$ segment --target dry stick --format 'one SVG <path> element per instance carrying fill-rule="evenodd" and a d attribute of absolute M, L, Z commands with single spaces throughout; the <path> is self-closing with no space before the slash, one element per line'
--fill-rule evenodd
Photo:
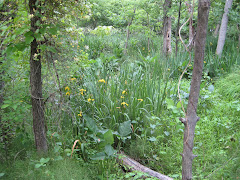
<path fill-rule="evenodd" d="M 129 23 L 128 24 L 127 34 L 125 46 L 124 53 L 125 55 L 127 53 L 128 39 L 129 41 L 130 31 L 130 27 L 131 25 L 135 14 L 136 8 L 134 8 L 133 16 L 132 17 Z"/>
<path fill-rule="evenodd" d="M 181 31 L 184 25 L 186 25 L 190 19 L 191 19 L 193 15 L 193 11 L 192 12 L 190 16 L 186 22 L 180 27 L 179 32 L 179 37 L 182 43 L 189 54 L 189 61 L 187 65 L 181 75 L 179 79 L 178 86 L 178 95 L 180 103 L 182 107 L 183 113 L 184 111 L 185 118 L 185 122 L 181 120 L 181 121 L 185 123 L 188 129 L 188 135 L 185 142 L 183 143 L 187 143 L 188 138 L 189 134 L 189 128 L 188 124 L 187 115 L 185 110 L 183 106 L 182 99 L 181 101 L 180 88 L 180 84 L 183 76 L 189 66 L 191 62 L 191 52 L 188 47 L 183 41 L 181 35 Z M 194 11 L 194 0 L 193 1 L 193 9 Z"/>
<path fill-rule="evenodd" d="M 52 52 L 50 52 L 51 57 L 53 65 L 53 69 L 54 68 L 58 83 L 59 90 L 60 96 L 60 108 L 58 109 L 61 109 L 62 103 L 63 98 L 61 88 L 59 76 L 57 71 L 56 67 L 52 54 Z M 60 119 L 59 117 L 58 128 L 61 129 L 60 126 L 61 117 Z"/>

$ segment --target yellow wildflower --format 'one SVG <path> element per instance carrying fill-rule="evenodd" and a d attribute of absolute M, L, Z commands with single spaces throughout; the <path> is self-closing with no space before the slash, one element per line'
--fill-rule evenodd
<path fill-rule="evenodd" d="M 128 93 L 124 90 L 122 92 L 123 95 Z"/>
<path fill-rule="evenodd" d="M 206 61 L 203 62 L 206 63 Z"/>
<path fill-rule="evenodd" d="M 141 102 L 144 100 L 142 99 L 136 99 Z"/>
<path fill-rule="evenodd" d="M 145 47 L 143 47 L 143 50 L 145 50 Z"/>
<path fill-rule="evenodd" d="M 189 67 L 193 66 L 191 65 L 193 64 L 189 64 Z"/>
<path fill-rule="evenodd" d="M 81 112 L 77 115 L 80 117 L 82 117 L 82 111 L 79 111 Z"/>
<path fill-rule="evenodd" d="M 168 68 L 168 71 L 170 71 L 170 68 Z"/>
<path fill-rule="evenodd" d="M 94 101 L 94 99 L 88 98 L 88 102 Z"/>
<path fill-rule="evenodd" d="M 97 82 L 101 82 L 106 83 L 104 79 L 101 79 Z"/>
<path fill-rule="evenodd" d="M 65 90 L 69 91 L 71 89 L 67 86 L 66 85 Z"/>
<path fill-rule="evenodd" d="M 122 100 L 124 97 L 125 96 L 121 96 Z"/>
<path fill-rule="evenodd" d="M 128 106 L 129 105 L 125 102 L 122 102 L 121 105 L 123 105 L 124 107 L 124 105 Z"/>
<path fill-rule="evenodd" d="M 80 89 L 81 96 L 82 95 L 84 95 L 84 92 L 87 90 L 84 89 Z"/>
<path fill-rule="evenodd" d="M 70 95 L 70 92 L 66 92 L 66 95 Z"/>
<path fill-rule="evenodd" d="M 69 80 L 73 81 L 77 79 L 76 78 L 72 78 Z"/>

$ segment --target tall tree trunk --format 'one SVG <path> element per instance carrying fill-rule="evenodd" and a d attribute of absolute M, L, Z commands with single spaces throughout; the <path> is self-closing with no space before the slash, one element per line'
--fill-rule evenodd
<path fill-rule="evenodd" d="M 136 8 L 134 8 L 134 11 L 130 21 L 129 21 L 127 29 L 127 34 L 125 46 L 124 53 L 125 55 L 127 53 L 128 39 L 129 41 L 130 31 L 130 27 L 131 25 L 135 14 Z"/>
<path fill-rule="evenodd" d="M 177 29 L 175 33 L 176 40 L 175 55 L 177 56 L 178 49 L 178 45 L 179 37 L 178 39 L 179 34 L 178 30 L 179 31 L 180 22 L 181 14 L 181 10 L 182 0 L 180 0 L 179 3 L 178 18 Z"/>
<path fill-rule="evenodd" d="M 226 0 L 225 4 L 224 13 L 222 19 L 221 25 L 219 33 L 218 42 L 217 46 L 216 53 L 219 57 L 221 57 L 223 49 L 225 42 L 227 30 L 228 18 L 228 14 L 230 7 L 231 9 L 232 4 L 232 0 Z"/>
<path fill-rule="evenodd" d="M 198 9 L 197 35 L 196 36 L 194 65 L 192 75 L 192 79 L 191 83 L 189 99 L 188 103 L 187 112 L 185 119 L 180 118 L 181 122 L 185 125 L 184 133 L 184 137 L 182 159 L 182 180 L 192 180 L 192 163 L 195 156 L 192 151 L 194 143 L 194 136 L 195 128 L 196 124 L 199 119 L 197 115 L 197 108 L 199 96 L 201 80 L 202 75 L 203 65 L 205 46 L 207 31 L 208 20 L 210 4 L 210 0 L 199 0 Z"/>
<path fill-rule="evenodd" d="M 171 0 L 165 0 L 164 5 L 164 16 L 163 33 L 164 38 L 163 43 L 163 52 L 166 56 L 170 54 L 171 54 L 172 49 L 171 46 L 171 17 L 168 16 L 168 11 L 171 7 Z"/>
<path fill-rule="evenodd" d="M 31 43 L 30 65 L 30 77 L 31 93 L 32 107 L 33 123 L 33 127 L 35 139 L 35 143 L 37 151 L 40 152 L 47 152 L 48 149 L 46 137 L 46 131 L 44 123 L 45 123 L 44 112 L 44 105 L 42 95 L 42 89 L 41 68 L 41 58 L 39 45 L 35 37 L 34 36 L 34 40 Z M 39 6 L 41 5 L 38 0 L 29 0 L 29 6 L 30 12 L 33 16 L 31 19 L 31 30 L 34 34 L 39 28 L 38 24 L 36 23 L 41 23 L 41 19 L 40 17 L 41 13 L 41 9 Z"/>

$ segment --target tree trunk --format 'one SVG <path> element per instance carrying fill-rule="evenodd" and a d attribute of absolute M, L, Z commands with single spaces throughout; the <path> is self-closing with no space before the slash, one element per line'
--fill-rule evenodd
<path fill-rule="evenodd" d="M 193 19 L 192 14 L 193 10 L 193 6 L 192 6 L 191 2 L 189 2 L 188 7 L 189 11 L 188 9 L 190 17 L 189 24 L 189 46 L 188 44 L 190 51 L 194 45 L 194 34 Z"/>
<path fill-rule="evenodd" d="M 127 36 L 125 45 L 124 54 L 128 53 L 127 52 L 127 49 L 129 37 L 130 35 L 130 27 L 132 23 L 135 13 L 136 8 L 134 8 L 133 16 L 132 17 L 128 24 L 127 32 Z"/>
<path fill-rule="evenodd" d="M 192 79 L 191 83 L 189 99 L 188 103 L 186 119 L 180 118 L 181 122 L 185 125 L 184 133 L 184 137 L 182 159 L 182 180 L 192 180 L 192 163 L 195 156 L 192 151 L 194 143 L 194 133 L 196 124 L 199 119 L 197 115 L 197 108 L 199 96 L 201 80 L 203 67 L 204 54 L 205 46 L 207 31 L 208 19 L 210 4 L 210 0 L 199 0 L 198 9 L 198 15 L 197 32 L 195 44 L 195 52 L 194 65 L 192 75 Z"/>
<path fill-rule="evenodd" d="M 171 17 L 169 17 L 167 13 L 168 13 L 168 9 L 171 8 L 171 0 L 165 0 L 164 5 L 164 16 L 163 33 L 164 37 L 163 44 L 163 52 L 166 56 L 170 54 L 171 54 L 172 49 L 171 46 Z"/>
<path fill-rule="evenodd" d="M 33 127 L 35 139 L 35 143 L 37 151 L 40 152 L 47 152 L 48 149 L 46 137 L 46 131 L 44 123 L 45 123 L 44 112 L 44 105 L 42 95 L 42 89 L 41 68 L 41 57 L 40 52 L 39 45 L 35 37 L 34 38 L 34 39 L 31 43 L 30 65 L 30 77 L 31 93 L 32 107 L 33 123 Z M 29 0 L 29 6 L 30 12 L 33 16 L 31 19 L 31 31 L 34 33 L 38 33 L 36 32 L 39 28 L 40 27 L 36 24 L 41 22 L 41 17 L 40 19 L 41 12 L 40 5 L 38 0 Z"/>
<path fill-rule="evenodd" d="M 175 33 L 176 41 L 175 54 L 177 57 L 178 47 L 178 43 L 179 37 L 178 39 L 179 34 L 179 32 L 178 34 L 180 24 L 181 12 L 181 7 L 182 1 L 180 0 L 179 4 L 178 17 L 177 29 Z"/>
<path fill-rule="evenodd" d="M 221 25 L 219 33 L 218 42 L 217 46 L 216 53 L 219 57 L 221 57 L 223 49 L 225 42 L 227 30 L 228 18 L 228 14 L 230 7 L 231 9 L 232 4 L 232 0 L 226 0 L 224 11 L 224 13 L 222 19 Z"/>

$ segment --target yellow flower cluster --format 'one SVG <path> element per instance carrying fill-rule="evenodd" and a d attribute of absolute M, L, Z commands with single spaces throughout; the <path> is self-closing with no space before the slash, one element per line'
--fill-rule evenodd
<path fill-rule="evenodd" d="M 107 82 L 103 79 L 100 79 L 98 82 L 106 83 Z"/>
<path fill-rule="evenodd" d="M 128 93 L 124 90 L 122 92 L 123 95 Z"/>
<path fill-rule="evenodd" d="M 80 117 L 82 117 L 82 111 L 79 111 L 81 112 L 77 115 Z"/>
<path fill-rule="evenodd" d="M 129 105 L 125 102 L 122 102 L 121 105 L 123 105 L 124 107 L 124 105 L 128 106 Z"/>
<path fill-rule="evenodd" d="M 67 90 L 66 95 L 68 95 L 69 97 L 70 93 L 69 91 L 71 89 L 67 86 L 66 85 L 65 90 L 66 92 Z"/>
<path fill-rule="evenodd" d="M 88 98 L 88 102 L 94 101 L 94 99 Z"/>
<path fill-rule="evenodd" d="M 69 91 L 71 89 L 67 86 L 66 85 L 65 90 Z"/>
<path fill-rule="evenodd" d="M 83 95 L 85 94 L 83 93 L 87 90 L 83 89 L 80 89 L 80 94 Z"/>

